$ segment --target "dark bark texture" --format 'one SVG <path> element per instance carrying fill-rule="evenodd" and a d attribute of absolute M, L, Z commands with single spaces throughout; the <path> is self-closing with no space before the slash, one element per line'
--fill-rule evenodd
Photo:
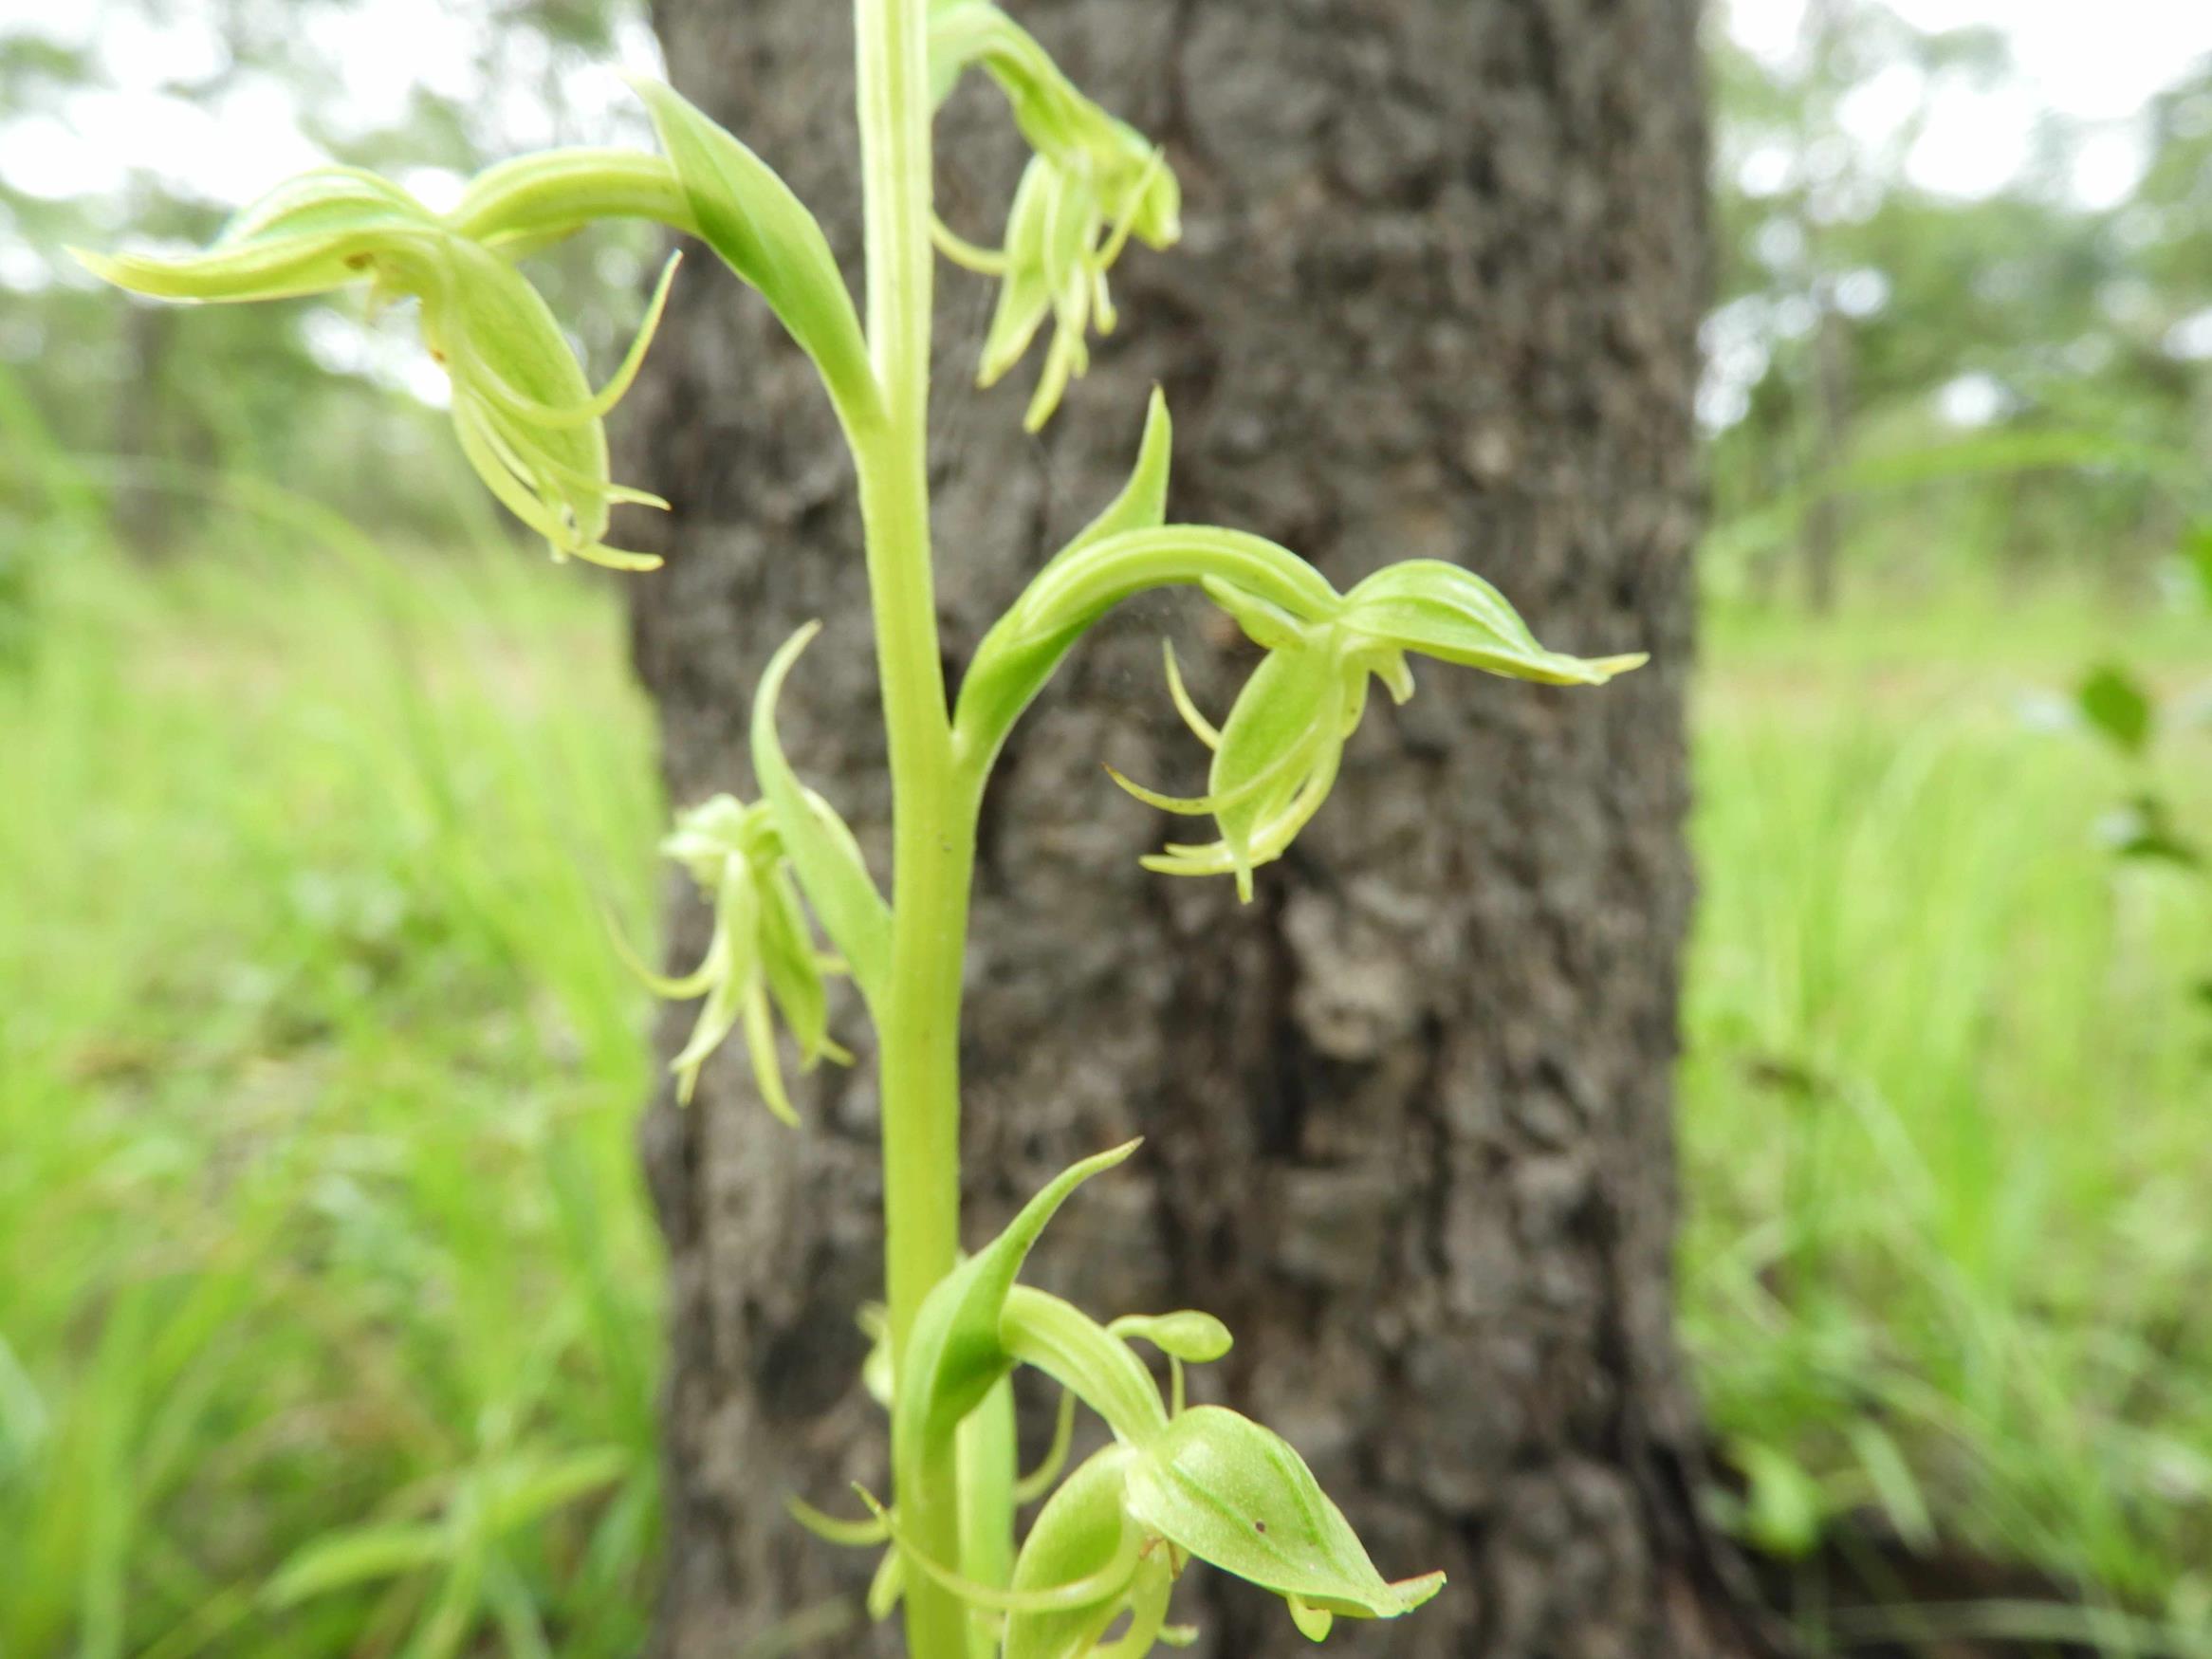
<path fill-rule="evenodd" d="M 942 621 L 955 669 L 1028 574 L 1121 484 L 1154 381 L 1177 417 L 1171 517 L 1255 528 L 1306 554 L 1341 585 L 1401 557 L 1457 559 L 1497 581 L 1552 645 L 1591 654 L 1649 648 L 1654 666 L 1603 691 L 1548 691 L 1427 664 L 1410 706 L 1372 710 L 1331 802 L 1244 909 L 1229 885 L 1150 876 L 1134 861 L 1177 826 L 1113 788 L 1101 762 L 1170 790 L 1201 786 L 1204 754 L 1174 721 L 1158 669 L 1163 633 L 1218 719 L 1253 654 L 1194 598 L 1140 601 L 1084 643 L 1016 736 L 987 804 L 968 971 L 966 1169 L 972 1244 L 1070 1159 L 1141 1132 L 1141 1158 L 1083 1192 L 1046 1236 L 1030 1276 L 1102 1315 L 1195 1304 L 1226 1318 L 1238 1347 L 1197 1381 L 1299 1444 L 1392 1576 L 1442 1566 L 1452 1586 L 1418 1616 L 1332 1637 L 1345 1653 L 1650 1659 L 1747 1649 L 1694 1502 L 1700 1433 L 1669 1328 L 1677 961 L 1689 899 L 1684 731 L 1698 498 L 1691 410 L 1705 270 L 1703 110 L 1693 0 L 1038 0 L 1018 9 L 1079 84 L 1164 141 L 1186 184 L 1187 242 L 1167 255 L 1134 249 L 1115 277 L 1124 323 L 1041 440 L 1018 432 L 1032 368 L 984 396 L 970 386 L 990 286 L 941 267 L 933 461 Z M 883 1484 L 883 1423 L 856 1385 L 855 1305 L 879 1293 L 876 1093 L 863 1064 L 806 1080 L 804 1134 L 778 1128 L 726 1054 L 687 1113 L 657 1103 L 643 1139 L 673 1260 L 668 1465 L 673 1538 L 659 1647 L 668 1659 L 715 1659 L 863 1584 L 870 1562 L 820 1546 L 783 1517 L 786 1489 L 837 1508 L 846 1480 Z M 636 663 L 665 711 L 666 776 L 677 802 L 752 785 L 742 738 L 754 679 L 772 648 L 807 617 L 828 620 L 783 698 L 785 747 L 885 858 L 888 804 L 850 473 L 820 393 L 759 302 L 695 262 L 626 415 L 629 478 L 675 503 L 645 537 L 671 563 L 635 585 Z M 658 0 L 674 83 L 779 166 L 857 264 L 847 9 L 825 0 Z M 940 206 L 971 237 L 994 239 L 1021 159 L 1002 104 L 972 83 L 940 120 Z M 1302 1651 L 1280 1603 L 1194 1569 L 1177 1597 L 1219 1657 Z M 852 1628 L 825 1651 L 893 1652 L 896 1636 Z M 699 946 L 705 918 L 677 895 L 677 946 Z"/>

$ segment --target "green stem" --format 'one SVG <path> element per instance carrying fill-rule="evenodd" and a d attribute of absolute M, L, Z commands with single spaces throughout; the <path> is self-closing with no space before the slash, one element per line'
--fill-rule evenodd
<path fill-rule="evenodd" d="M 974 856 L 974 799 L 956 778 L 933 596 L 926 461 L 931 303 L 931 146 L 925 0 L 856 0 L 858 102 L 865 196 L 868 334 L 881 393 L 881 415 L 854 435 L 894 797 L 894 828 L 893 958 L 889 994 L 877 1011 L 889 1316 L 895 1364 L 924 1297 L 954 1264 L 959 1242 L 958 1027 L 968 893 Z M 894 1493 L 904 1533 L 917 1548 L 943 1563 L 961 1559 L 957 1472 L 952 1447 L 926 1448 L 918 1488 Z M 917 1572 L 906 1585 L 906 1624 L 910 1659 L 966 1659 L 967 1612 L 947 1590 Z"/>

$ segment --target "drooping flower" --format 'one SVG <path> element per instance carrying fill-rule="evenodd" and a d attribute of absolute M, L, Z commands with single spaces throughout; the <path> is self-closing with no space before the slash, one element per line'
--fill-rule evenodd
<path fill-rule="evenodd" d="M 999 249 L 982 248 L 937 224 L 937 246 L 954 264 L 1001 281 L 998 303 L 981 355 L 977 383 L 987 388 L 1002 378 L 1024 357 L 1048 316 L 1055 330 L 1023 425 L 1033 433 L 1048 422 L 1071 380 L 1087 372 L 1091 328 L 1109 335 L 1116 322 L 1107 276 L 1132 236 L 1157 249 L 1180 237 L 1180 186 L 1159 148 L 1076 89 L 1035 40 L 989 0 L 941 0 L 930 17 L 932 71 L 940 100 L 969 63 L 978 64 L 1001 86 L 1033 155 L 1014 196 Z"/>
<path fill-rule="evenodd" d="M 706 956 L 692 973 L 669 978 L 634 965 L 657 994 L 675 1000 L 706 998 L 691 1038 L 671 1062 L 681 1102 L 689 1102 L 705 1060 L 741 1023 L 757 1086 L 769 1110 L 794 1127 L 800 1122 L 787 1094 L 777 1054 L 771 1006 L 795 1037 L 805 1070 L 824 1057 L 848 1064 L 852 1057 L 827 1036 L 826 964 L 814 949 L 807 922 L 766 803 L 746 804 L 724 793 L 678 815 L 673 832 L 662 841 L 662 852 L 682 865 L 714 904 L 714 930 Z"/>
<path fill-rule="evenodd" d="M 1166 659 L 1170 696 L 1189 728 L 1214 753 L 1206 795 L 1177 798 L 1145 788 L 1108 768 L 1118 783 L 1139 799 L 1174 814 L 1215 817 L 1221 839 L 1207 844 L 1173 843 L 1141 860 L 1147 869 L 1176 876 L 1234 875 L 1241 900 L 1251 900 L 1254 868 L 1281 857 L 1327 798 L 1339 770 L 1343 748 L 1364 714 L 1371 674 L 1402 705 L 1415 690 L 1406 654 L 1416 653 L 1508 677 L 1559 685 L 1597 685 L 1646 661 L 1641 654 L 1588 660 L 1548 651 L 1493 586 L 1463 568 L 1439 560 L 1416 560 L 1387 566 L 1340 598 L 1322 619 L 1301 618 L 1227 582 L 1208 578 L 1203 587 L 1267 654 L 1239 694 L 1227 720 L 1217 729 L 1196 707 L 1184 686 L 1171 647 Z"/>
<path fill-rule="evenodd" d="M 466 216 L 440 217 L 395 184 L 363 171 L 331 166 L 291 178 L 237 214 L 206 252 L 176 259 L 77 252 L 92 272 L 130 291 L 173 301 L 236 302 L 304 296 L 366 283 L 374 304 L 404 296 L 420 301 L 423 341 L 452 379 L 452 415 L 464 455 L 502 504 L 546 540 L 553 553 L 626 570 L 654 568 L 658 558 L 612 548 L 604 541 L 613 507 L 622 502 L 665 507 L 657 498 L 612 482 L 603 419 L 633 381 L 665 304 L 674 261 L 665 269 L 635 342 L 611 381 L 596 395 L 544 299 L 499 249 L 522 251 L 562 230 L 559 220 L 525 236 L 477 199 L 463 204 Z M 510 186 L 527 185 L 528 163 L 510 163 L 505 173 Z M 515 199 L 542 215 L 544 205 L 512 189 Z"/>
<path fill-rule="evenodd" d="M 1090 330 L 1109 335 L 1116 324 L 1108 274 L 1134 233 L 1154 248 L 1169 246 L 1180 232 L 1173 209 L 1173 176 L 1155 149 L 1134 172 L 1115 168 L 1110 179 L 1042 154 L 1032 158 L 1016 192 L 1001 251 L 987 254 L 941 230 L 939 244 L 957 262 L 1002 279 L 999 299 L 980 359 L 978 385 L 993 386 L 1023 359 L 1048 316 L 1055 325 L 1035 393 L 1024 415 L 1024 429 L 1035 432 L 1048 422 L 1072 380 L 1088 372 Z"/>

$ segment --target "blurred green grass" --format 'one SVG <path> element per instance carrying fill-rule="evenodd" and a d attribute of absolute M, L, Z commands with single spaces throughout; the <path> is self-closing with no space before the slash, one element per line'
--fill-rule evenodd
<path fill-rule="evenodd" d="M 2164 1622 L 2166 1650 L 2212 1652 L 2212 1311 L 2200 1292 L 2212 1271 L 2212 1014 L 2191 992 L 2212 969 L 2212 895 L 2203 880 L 2166 865 L 2120 866 L 2097 848 L 2097 822 L 2139 780 L 2091 735 L 2055 717 L 2088 662 L 2118 654 L 2178 691 L 2212 671 L 2212 628 L 2202 615 L 2146 618 L 2092 594 L 2046 590 L 2007 602 L 1976 593 L 1856 612 L 1821 626 L 1767 616 L 1718 619 L 1698 702 L 1698 840 L 1703 886 L 1688 993 L 1683 1120 L 1689 1222 L 1680 1253 L 1687 1334 L 1715 1428 L 1748 1478 L 1746 1525 L 1768 1547 L 1802 1552 L 1831 1519 L 1856 1512 L 1903 1542 L 2031 1565 L 2088 1602 L 2129 1605 Z M 2157 775 L 2201 831 L 2212 823 L 2212 728 L 2201 726 L 2162 745 Z"/>
<path fill-rule="evenodd" d="M 602 593 L 512 555 L 389 563 L 309 545 L 125 571 L 86 547 L 41 565 L 35 653 L 0 686 L 0 1654 L 368 1653 L 413 1631 L 420 1654 L 456 1651 L 481 1623 L 516 1653 L 628 1654 L 638 1643 L 657 1518 L 652 1441 L 658 1265 L 629 1135 L 649 1066 L 642 1001 L 605 948 L 602 906 L 642 925 L 658 819 L 646 713 L 623 669 L 617 615 Z"/>
<path fill-rule="evenodd" d="M 88 535 L 38 566 L 28 649 L 0 671 L 0 1655 L 619 1653 L 636 1650 L 656 1544 L 653 1422 L 659 1268 L 630 1136 L 650 1072 L 646 1004 L 606 946 L 603 912 L 650 939 L 657 800 L 649 716 L 624 668 L 618 606 L 605 586 L 509 552 L 389 559 L 297 523 L 218 555 L 151 569 L 115 565 Z M 2177 683 L 2212 659 L 2203 619 L 2142 620 L 2081 593 L 1946 594 L 1820 622 L 1733 613 L 1716 618 L 1700 683 L 1697 839 L 1705 876 L 1682 1078 L 1689 1217 L 1681 1252 L 1686 1329 L 1718 1437 L 1748 1475 L 1741 1522 L 1770 1548 L 1808 1549 L 1836 1519 L 2020 1561 L 2212 1651 L 2212 1331 L 2195 1291 L 2212 1270 L 2212 1033 L 2186 990 L 2212 964 L 2212 903 L 2171 873 L 2113 870 L 2092 826 L 2130 780 L 2089 737 L 2022 715 L 2115 649 Z M 2160 765 L 2199 821 L 2212 822 L 2203 736 L 2168 745 Z"/>

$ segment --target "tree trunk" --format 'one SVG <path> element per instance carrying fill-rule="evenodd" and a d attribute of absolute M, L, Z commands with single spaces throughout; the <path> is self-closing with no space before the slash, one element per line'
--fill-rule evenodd
<path fill-rule="evenodd" d="M 1082 645 L 1014 739 L 986 809 L 968 980 L 966 1160 L 971 1244 L 1070 1159 L 1141 1132 L 1142 1156 L 1084 1191 L 1047 1233 L 1031 1276 L 1102 1315 L 1195 1304 L 1228 1319 L 1238 1347 L 1196 1385 L 1277 1427 L 1303 1450 L 1392 1576 L 1443 1566 L 1452 1587 L 1415 1617 L 1334 1637 L 1351 1654 L 1665 1657 L 1742 1652 L 1751 1644 L 1696 1510 L 1700 1432 L 1669 1331 L 1677 960 L 1692 884 L 1683 837 L 1697 483 L 1691 409 L 1704 277 L 1703 115 L 1693 0 L 1039 0 L 1019 9 L 1080 85 L 1165 142 L 1186 184 L 1186 243 L 1163 256 L 1134 249 L 1115 277 L 1124 323 L 1041 440 L 1018 432 L 1029 374 L 980 396 L 970 387 L 989 286 L 945 270 L 933 457 L 943 624 L 957 666 L 1026 575 L 1120 486 L 1155 380 L 1178 419 L 1171 517 L 1255 528 L 1302 551 L 1340 584 L 1406 556 L 1455 558 L 1497 580 L 1550 644 L 1591 654 L 1648 647 L 1654 666 L 1603 691 L 1548 691 L 1430 664 L 1410 707 L 1371 711 L 1332 801 L 1245 909 L 1229 885 L 1159 878 L 1135 865 L 1174 826 L 1112 786 L 1101 762 L 1168 789 L 1197 789 L 1204 766 L 1161 688 L 1158 636 L 1172 636 L 1199 700 L 1220 717 L 1253 654 L 1195 600 L 1134 605 Z M 803 1134 L 770 1121 L 726 1054 L 687 1113 L 658 1102 L 644 1145 L 672 1251 L 671 1554 L 658 1651 L 720 1659 L 790 1620 L 831 1628 L 871 1564 L 817 1544 L 781 1513 L 787 1489 L 837 1509 L 848 1479 L 884 1485 L 884 1424 L 857 1388 L 855 1305 L 879 1293 L 875 1092 L 857 1008 L 840 1021 L 862 1063 L 808 1079 Z M 631 476 L 675 503 L 651 534 L 670 567 L 635 584 L 636 662 L 665 712 L 665 773 L 676 802 L 752 785 L 742 739 L 755 675 L 800 620 L 828 618 L 783 700 L 785 747 L 885 858 L 887 799 L 851 481 L 822 396 L 759 302 L 693 266 L 627 414 Z M 676 84 L 757 147 L 821 214 L 851 268 L 857 234 L 848 18 L 822 0 L 659 0 L 654 13 Z M 971 237 L 994 236 L 1020 161 L 1002 105 L 970 85 L 941 120 L 941 210 Z M 1300 1646 L 1279 1603 L 1198 1569 L 1177 1593 L 1210 1654 L 1246 1659 Z M 678 954 L 702 943 L 705 916 L 675 896 Z M 889 1631 L 835 1636 L 825 1651 L 894 1651 Z"/>

